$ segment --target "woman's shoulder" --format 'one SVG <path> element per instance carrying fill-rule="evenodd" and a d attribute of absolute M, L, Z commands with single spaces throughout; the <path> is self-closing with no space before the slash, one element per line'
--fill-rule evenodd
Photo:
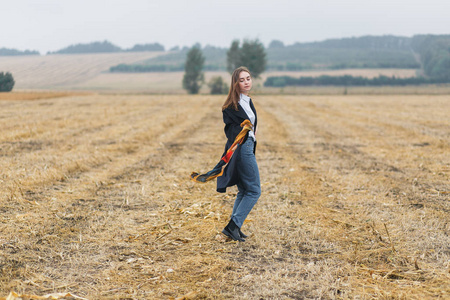
<path fill-rule="evenodd" d="M 234 106 L 229 105 L 231 106 L 228 107 L 221 111 L 224 113 L 229 114 L 235 114 L 239 112 L 239 107 L 238 105 L 238 110 L 236 110 L 232 107 Z"/>

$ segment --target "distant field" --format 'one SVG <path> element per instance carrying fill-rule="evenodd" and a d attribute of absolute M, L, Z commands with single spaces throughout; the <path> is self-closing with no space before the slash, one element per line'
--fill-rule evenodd
<path fill-rule="evenodd" d="M 308 71 L 288 72 L 289 76 L 297 77 L 304 76 L 309 76 L 316 77 L 322 75 L 338 76 L 345 75 L 360 76 L 370 78 L 376 77 L 380 75 L 390 76 L 394 76 L 402 78 L 408 77 L 412 77 L 416 76 L 416 70 L 412 69 L 345 69 L 339 70 L 320 70 Z M 286 72 L 269 72 L 271 73 L 263 74 L 266 79 L 269 76 L 279 76 L 286 75 Z"/>
<path fill-rule="evenodd" d="M 225 194 L 215 193 L 215 183 L 197 184 L 188 180 L 191 171 L 206 171 L 217 162 L 225 144 L 220 108 L 224 96 L 148 95 L 62 95 L 34 96 L 33 100 L 19 100 L 20 96 L 31 99 L 26 92 L 10 100 L 0 100 L 0 283 L 0 300 L 12 291 L 30 295 L 69 292 L 90 299 L 174 299 L 188 299 L 450 299 L 450 220 L 450 142 L 449 96 L 357 96 L 353 95 L 297 96 L 254 96 L 259 118 L 257 158 L 261 174 L 262 196 L 242 229 L 250 236 L 245 243 L 227 242 L 220 233 L 230 215 L 236 191 L 233 187 Z"/>
<path fill-rule="evenodd" d="M 185 92 L 182 87 L 183 72 L 166 72 L 164 73 L 104 73 L 83 82 L 72 85 L 68 84 L 66 88 L 73 89 L 83 89 L 105 91 L 111 90 L 134 91 L 140 91 L 154 93 L 185 94 Z M 346 74 L 357 76 L 374 77 L 380 75 L 403 77 L 415 76 L 415 70 L 407 69 L 350 69 L 348 70 L 322 71 L 288 72 L 267 72 L 262 74 L 261 79 L 256 80 L 255 90 L 262 92 L 271 90 L 263 87 L 263 83 L 268 76 L 276 76 L 285 75 L 298 77 L 303 76 L 338 75 Z M 230 74 L 226 72 L 205 72 L 205 81 L 208 82 L 213 76 L 222 76 L 226 82 L 230 81 Z M 201 93 L 208 93 L 209 89 L 205 83 Z"/>
<path fill-rule="evenodd" d="M 96 77 L 102 73 L 109 71 L 110 66 L 121 63 L 133 63 L 163 54 L 160 52 L 136 52 L 134 53 L 115 53 L 87 54 L 32 56 L 0 56 L 0 71 L 7 71 L 12 73 L 16 82 L 15 89 L 67 89 L 68 86 L 82 82 Z"/>
<path fill-rule="evenodd" d="M 134 53 L 90 54 L 68 55 L 30 56 L 22 57 L 0 57 L 0 71 L 8 71 L 12 73 L 16 81 L 15 90 L 37 90 L 41 89 L 60 90 L 83 90 L 115 92 L 159 93 L 174 94 L 185 94 L 182 85 L 183 72 L 156 73 L 108 73 L 109 68 L 120 63 L 136 63 L 165 53 L 145 52 L 136 52 Z M 257 80 L 255 84 L 255 92 L 268 93 L 277 93 L 280 89 L 263 88 L 263 82 L 269 76 L 287 75 L 297 77 L 302 76 L 338 75 L 346 74 L 356 76 L 374 77 L 381 75 L 403 77 L 415 76 L 415 70 L 409 69 L 351 69 L 347 70 L 312 71 L 296 72 L 268 72 L 263 74 L 261 79 Z M 206 83 L 214 76 L 221 76 L 228 82 L 231 76 L 226 72 L 206 72 Z M 292 90 L 302 94 L 302 89 L 292 89 L 288 88 L 283 91 Z M 205 84 L 201 93 L 209 93 L 208 88 Z M 331 91 L 334 89 L 313 88 L 316 90 Z"/>
<path fill-rule="evenodd" d="M 92 94 L 93 93 L 87 92 L 65 91 L 29 91 L 23 92 L 11 91 L 13 92 L 0 93 L 0 100 L 36 100 L 43 99 L 62 98 L 72 96 L 76 96 Z"/>

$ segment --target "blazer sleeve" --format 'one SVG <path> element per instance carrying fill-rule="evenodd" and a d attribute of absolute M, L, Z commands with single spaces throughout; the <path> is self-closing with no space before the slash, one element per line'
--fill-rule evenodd
<path fill-rule="evenodd" d="M 239 120 L 231 110 L 231 108 L 228 108 L 223 111 L 223 120 L 225 124 L 225 126 L 224 130 L 227 137 L 228 141 L 229 142 L 233 143 L 236 137 L 240 132 L 242 129 L 240 125 L 241 123 Z"/>

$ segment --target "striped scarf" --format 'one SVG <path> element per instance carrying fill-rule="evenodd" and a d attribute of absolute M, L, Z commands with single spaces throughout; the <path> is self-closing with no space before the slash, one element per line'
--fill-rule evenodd
<path fill-rule="evenodd" d="M 200 174 L 196 172 L 194 172 L 190 175 L 190 179 L 195 182 L 205 183 L 222 175 L 225 167 L 228 163 L 233 155 L 238 146 L 242 143 L 247 133 L 252 130 L 252 123 L 248 120 L 246 120 L 239 125 L 243 128 L 240 132 L 236 137 L 233 143 L 229 148 L 226 153 L 221 159 L 217 165 L 210 171 L 204 174 Z"/>

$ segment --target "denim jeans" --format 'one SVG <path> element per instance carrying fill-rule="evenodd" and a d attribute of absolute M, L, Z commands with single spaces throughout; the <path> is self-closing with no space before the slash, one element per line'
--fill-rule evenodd
<path fill-rule="evenodd" d="M 240 229 L 244 222 L 244 221 L 261 195 L 260 179 L 258 167 L 255 156 L 253 152 L 254 146 L 254 140 L 249 136 L 245 143 L 241 147 L 240 154 L 237 158 L 237 166 L 239 174 L 239 180 L 237 184 L 238 190 L 237 196 L 233 208 L 231 218 Z"/>

